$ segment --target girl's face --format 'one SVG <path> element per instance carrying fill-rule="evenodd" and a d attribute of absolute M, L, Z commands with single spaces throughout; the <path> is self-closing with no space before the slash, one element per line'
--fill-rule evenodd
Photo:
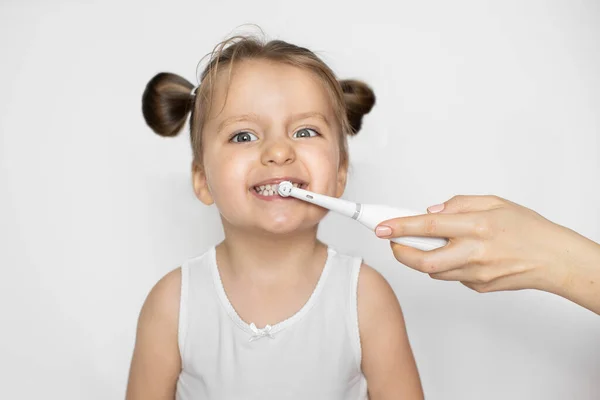
<path fill-rule="evenodd" d="M 303 188 L 331 196 L 340 197 L 345 189 L 347 165 L 340 165 L 339 127 L 327 93 L 318 77 L 309 71 L 285 64 L 260 60 L 245 60 L 234 65 L 228 85 L 228 69 L 224 69 L 216 83 L 210 112 L 203 129 L 203 165 L 193 167 L 194 188 L 198 198 L 206 204 L 216 203 L 225 224 L 246 230 L 257 230 L 280 234 L 314 228 L 325 215 L 326 210 L 290 197 L 266 196 L 257 192 L 257 187 L 284 180 L 301 183 Z"/>

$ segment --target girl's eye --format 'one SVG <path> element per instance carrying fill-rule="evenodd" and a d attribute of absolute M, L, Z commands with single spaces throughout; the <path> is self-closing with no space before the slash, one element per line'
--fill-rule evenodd
<path fill-rule="evenodd" d="M 319 133 L 312 129 L 308 128 L 303 128 L 294 133 L 294 136 L 297 137 L 304 138 L 309 137 L 313 137 L 319 135 Z"/>
<path fill-rule="evenodd" d="M 249 132 L 245 131 L 236 134 L 229 140 L 235 143 L 248 142 L 253 141 L 252 138 L 253 137 L 257 139 L 258 139 L 255 135 Z"/>

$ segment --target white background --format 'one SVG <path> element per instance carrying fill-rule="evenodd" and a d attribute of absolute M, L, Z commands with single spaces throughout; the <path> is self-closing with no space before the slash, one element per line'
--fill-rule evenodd
<path fill-rule="evenodd" d="M 363 130 L 350 144 L 352 171 L 345 197 L 357 201 L 395 205 L 420 210 L 458 194 L 498 194 L 600 242 L 600 5 L 598 1 L 398 1 L 388 4 L 373 2 L 285 1 L 113 1 L 12 1 L 0 4 L 0 318 L 0 399 L 120 399 L 124 396 L 138 313 L 148 291 L 164 274 L 221 240 L 222 232 L 216 209 L 203 206 L 193 195 L 190 178 L 191 153 L 187 131 L 172 140 L 153 135 L 141 116 L 141 96 L 147 81 L 160 71 L 175 72 L 195 83 L 196 64 L 214 45 L 243 23 L 258 23 L 270 38 L 279 38 L 313 49 L 343 78 L 356 77 L 372 84 L 378 104 L 366 118 Z M 600 316 L 550 294 L 532 291 L 478 294 L 457 283 L 437 282 L 394 261 L 387 243 L 354 222 L 330 214 L 321 225 L 320 237 L 341 251 L 362 256 L 391 282 L 402 304 L 427 399 L 600 399 Z"/>

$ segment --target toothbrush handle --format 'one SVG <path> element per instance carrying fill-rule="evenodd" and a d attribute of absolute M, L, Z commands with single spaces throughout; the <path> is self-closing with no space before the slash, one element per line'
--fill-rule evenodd
<path fill-rule="evenodd" d="M 380 223 L 387 220 L 399 217 L 404 217 L 424 214 L 401 208 L 396 208 L 385 205 L 366 204 L 362 204 L 360 215 L 358 216 L 357 220 L 372 230 Z M 427 237 L 406 236 L 389 239 L 394 242 L 426 251 L 433 250 L 445 246 L 448 242 L 446 238 Z"/>
<path fill-rule="evenodd" d="M 429 237 L 423 237 L 408 236 L 404 237 L 401 237 L 389 239 L 392 241 L 406 246 L 410 246 L 424 251 L 428 251 L 443 247 L 448 243 L 448 240 L 443 238 Z"/>

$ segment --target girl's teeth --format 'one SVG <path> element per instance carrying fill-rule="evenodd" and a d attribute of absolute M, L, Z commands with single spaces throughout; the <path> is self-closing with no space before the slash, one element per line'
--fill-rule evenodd
<path fill-rule="evenodd" d="M 276 193 L 276 191 L 272 190 L 265 190 L 267 189 L 258 191 L 259 194 L 263 196 L 274 196 Z"/>
<path fill-rule="evenodd" d="M 258 186 L 254 189 L 258 192 L 257 193 L 263 196 L 271 196 L 278 195 L 277 188 L 278 188 L 278 184 L 269 184 L 265 185 Z M 302 186 L 303 185 L 297 183 L 293 183 L 293 186 L 297 188 Z"/>

